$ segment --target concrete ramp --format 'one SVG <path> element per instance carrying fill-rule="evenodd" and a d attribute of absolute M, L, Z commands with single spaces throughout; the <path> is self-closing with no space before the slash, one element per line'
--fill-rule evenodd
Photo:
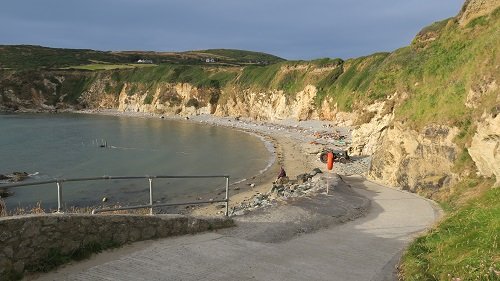
<path fill-rule="evenodd" d="M 257 214 L 255 219 L 242 219 L 236 231 L 231 229 L 212 233 L 159 240 L 124 254 L 118 253 L 127 249 L 119 250 L 101 265 L 89 260 L 86 266 L 79 265 L 66 267 L 56 272 L 43 276 L 38 280 L 267 280 L 337 280 L 341 281 L 356 280 L 392 280 L 394 268 L 402 251 L 415 234 L 422 231 L 435 222 L 440 213 L 433 203 L 416 195 L 388 188 L 365 180 L 359 177 L 350 177 L 343 180 L 350 186 L 352 192 L 347 195 L 357 194 L 359 198 L 365 197 L 370 203 L 364 216 L 348 222 L 326 225 L 322 223 L 311 231 L 295 231 L 295 235 L 285 235 L 283 240 L 276 239 L 276 232 L 273 239 L 265 239 L 265 232 L 257 231 L 258 235 L 243 235 L 245 229 L 250 233 L 256 226 L 255 222 L 263 219 Z M 301 216 L 315 211 L 304 207 L 302 211 L 294 211 Z M 322 209 L 318 209 L 322 215 L 336 217 Z M 331 198 L 337 197 L 342 199 L 342 195 L 334 194 Z M 317 221 L 324 222 L 325 216 Z M 286 218 L 286 212 L 280 215 Z M 301 203 L 292 207 L 300 207 Z"/>

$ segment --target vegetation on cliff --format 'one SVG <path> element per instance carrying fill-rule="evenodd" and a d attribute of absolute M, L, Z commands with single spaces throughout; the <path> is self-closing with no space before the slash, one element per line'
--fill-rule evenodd
<path fill-rule="evenodd" d="M 456 188 L 462 191 L 457 192 L 460 196 L 454 195 L 442 202 L 449 213 L 441 223 L 426 234 L 416 239 L 405 253 L 401 267 L 401 273 L 404 280 L 500 280 L 500 255 L 499 251 L 500 217 L 500 188 L 491 189 L 492 181 L 481 179 L 468 179 L 460 183 Z"/>

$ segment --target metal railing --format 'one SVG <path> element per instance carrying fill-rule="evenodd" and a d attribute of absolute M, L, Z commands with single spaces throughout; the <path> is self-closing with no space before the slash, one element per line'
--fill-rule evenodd
<path fill-rule="evenodd" d="M 42 181 L 22 183 L 12 184 L 2 184 L 0 187 L 5 188 L 40 185 L 56 183 L 57 187 L 57 212 L 62 214 L 63 190 L 63 182 L 77 182 L 103 180 L 125 180 L 148 179 L 149 183 L 149 204 L 143 205 L 129 206 L 114 208 L 93 209 L 92 214 L 112 211 L 138 209 L 150 208 L 150 215 L 154 214 L 153 209 L 157 207 L 179 206 L 186 205 L 194 205 L 216 203 L 225 203 L 225 215 L 228 216 L 229 212 L 229 176 L 225 175 L 201 175 L 197 176 L 107 176 L 97 177 L 79 178 L 57 179 Z M 217 200 L 174 203 L 165 203 L 153 204 L 153 179 L 201 179 L 203 178 L 225 178 L 225 199 Z"/>

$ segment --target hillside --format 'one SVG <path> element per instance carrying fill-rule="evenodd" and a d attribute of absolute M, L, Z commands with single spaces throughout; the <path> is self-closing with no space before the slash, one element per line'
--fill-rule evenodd
<path fill-rule="evenodd" d="M 158 52 L 136 51 L 123 51 L 117 52 L 80 49 L 46 48 L 48 47 L 26 45 L 0 45 L 0 69 L 37 69 L 41 68 L 48 69 L 56 69 L 89 65 L 110 64 L 116 65 L 121 64 L 133 64 L 140 60 L 151 60 L 151 63 L 158 64 L 168 64 L 201 65 L 207 64 L 207 58 L 209 64 L 216 65 L 237 66 L 254 64 L 259 65 L 271 64 L 276 62 L 283 61 L 283 59 L 275 56 L 263 53 L 239 50 L 222 49 L 182 52 Z"/>

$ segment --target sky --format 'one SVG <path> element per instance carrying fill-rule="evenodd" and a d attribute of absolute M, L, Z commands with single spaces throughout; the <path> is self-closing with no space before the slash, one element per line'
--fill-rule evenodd
<path fill-rule="evenodd" d="M 409 44 L 418 31 L 430 24 L 456 15 L 463 4 L 462 0 L 180 0 L 2 0 L 0 7 L 0 44 L 30 44 L 50 47 L 109 50 L 187 51 L 218 48 L 251 50 L 269 53 L 288 59 L 310 59 L 327 57 L 348 59 L 383 51 L 391 51 Z"/>

